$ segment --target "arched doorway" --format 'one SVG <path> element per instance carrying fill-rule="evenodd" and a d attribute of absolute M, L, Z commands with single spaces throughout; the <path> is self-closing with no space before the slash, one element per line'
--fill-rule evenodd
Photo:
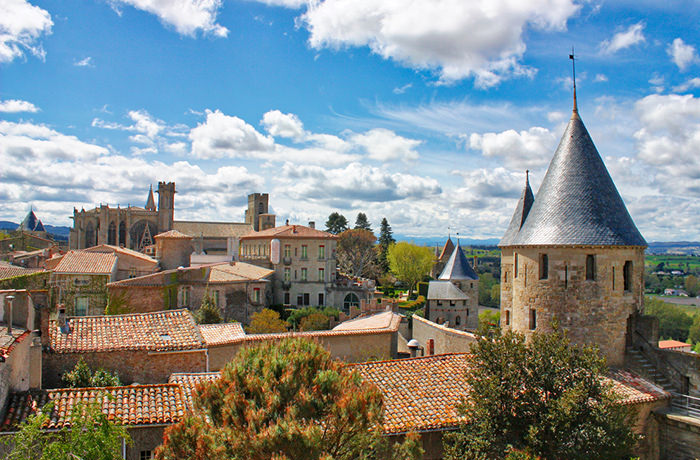
<path fill-rule="evenodd" d="M 119 225 L 119 245 L 124 247 L 127 245 L 126 238 L 126 225 L 124 221 L 121 221 Z"/>
<path fill-rule="evenodd" d="M 359 303 L 360 305 L 359 299 L 357 295 L 353 293 L 349 293 L 345 296 L 343 304 L 343 309 L 346 314 L 349 314 L 351 306 L 352 307 L 359 307 Z"/>

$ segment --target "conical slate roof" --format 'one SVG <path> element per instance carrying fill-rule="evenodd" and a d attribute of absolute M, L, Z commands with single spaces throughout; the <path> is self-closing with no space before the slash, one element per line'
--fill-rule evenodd
<path fill-rule="evenodd" d="M 448 239 L 445 244 L 438 258 L 440 260 L 452 253 L 455 247 L 450 237 L 448 235 Z"/>
<path fill-rule="evenodd" d="M 145 209 L 151 211 L 155 211 L 156 207 L 153 193 L 152 186 L 149 188 L 149 192 L 146 205 L 145 204 Z"/>
<path fill-rule="evenodd" d="M 515 237 L 508 245 L 522 246 L 527 245 L 563 245 L 646 246 L 646 242 L 634 224 L 592 140 L 576 110 L 575 110 L 556 151 L 525 222 Z"/>
<path fill-rule="evenodd" d="M 510 245 L 517 235 L 525 221 L 529 213 L 534 201 L 534 196 L 529 183 L 529 173 L 526 177 L 526 184 L 509 225 L 504 235 L 499 243 L 499 246 L 506 246 Z"/>
<path fill-rule="evenodd" d="M 39 220 L 31 208 L 30 211 L 26 216 L 21 223 L 19 227 L 20 229 L 30 231 L 34 231 L 36 227 Z"/>
<path fill-rule="evenodd" d="M 34 229 L 34 231 L 40 232 L 44 232 L 46 231 L 41 220 L 38 220 L 38 221 Z"/>
<path fill-rule="evenodd" d="M 446 263 L 444 269 L 437 279 L 442 280 L 478 280 L 478 276 L 474 271 L 464 255 L 458 240 L 458 242 L 450 257 Z"/>

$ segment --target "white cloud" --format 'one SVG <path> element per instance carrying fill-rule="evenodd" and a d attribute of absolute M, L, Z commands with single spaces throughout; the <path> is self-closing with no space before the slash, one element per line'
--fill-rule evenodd
<path fill-rule="evenodd" d="M 38 40 L 44 34 L 50 34 L 53 23 L 50 14 L 42 8 L 32 5 L 25 0 L 3 0 L 0 4 L 0 63 L 10 61 L 24 56 L 26 51 L 42 59 L 46 55 Z"/>
<path fill-rule="evenodd" d="M 261 122 L 268 133 L 275 137 L 280 137 L 296 139 L 300 139 L 304 137 L 304 133 L 303 124 L 295 114 L 285 114 L 278 110 L 271 110 L 264 114 Z"/>
<path fill-rule="evenodd" d="M 292 9 L 296 9 L 308 4 L 313 0 L 257 0 L 260 2 L 272 6 L 280 6 Z"/>
<path fill-rule="evenodd" d="M 27 168 L 29 172 L 34 173 L 30 167 L 24 164 L 26 160 L 38 159 L 50 163 L 51 160 L 75 160 L 90 161 L 107 154 L 108 150 L 100 146 L 83 142 L 74 136 L 62 134 L 45 125 L 40 125 L 29 123 L 16 123 L 5 121 L 0 121 L 0 151 L 8 161 Z M 7 166 L 7 162 L 2 163 Z"/>
<path fill-rule="evenodd" d="M 674 87 L 673 86 L 673 91 L 676 92 L 685 92 L 689 90 L 689 89 L 693 89 L 700 88 L 700 78 L 696 77 L 691 79 L 690 79 L 683 83 Z"/>
<path fill-rule="evenodd" d="M 408 83 L 400 87 L 396 87 L 393 89 L 393 93 L 398 95 L 403 94 L 409 89 L 413 86 L 412 83 Z"/>
<path fill-rule="evenodd" d="M 192 37 L 199 32 L 225 38 L 229 32 L 227 28 L 216 23 L 217 14 L 223 4 L 222 0 L 110 0 L 113 6 L 128 5 L 143 11 L 156 15 L 162 22 L 171 26 L 180 34 Z"/>
<path fill-rule="evenodd" d="M 34 113 L 40 111 L 35 105 L 30 102 L 21 100 L 9 99 L 11 100 L 0 100 L 0 112 L 9 113 L 30 112 Z"/>
<path fill-rule="evenodd" d="M 526 49 L 523 34 L 526 29 L 564 30 L 568 19 L 581 8 L 571 0 L 536 0 L 525 2 L 518 0 L 504 0 L 497 2 L 490 0 L 435 0 L 428 2 L 423 0 L 327 0 L 323 2 L 312 2 L 300 21 L 310 32 L 309 43 L 314 49 L 368 46 L 374 53 L 412 68 L 437 70 L 442 82 L 450 83 L 468 77 L 474 77 L 478 86 L 489 87 L 512 75 L 532 75 L 534 71 L 519 62 Z"/>
<path fill-rule="evenodd" d="M 601 52 L 605 54 L 611 54 L 634 45 L 645 41 L 645 38 L 643 34 L 643 30 L 645 26 L 643 22 L 639 22 L 639 23 L 631 25 L 626 31 L 616 33 L 610 40 L 604 40 L 600 45 Z"/>
<path fill-rule="evenodd" d="M 679 69 L 679 70 L 684 71 L 692 64 L 699 61 L 695 47 L 687 44 L 680 38 L 676 38 L 667 48 L 667 52 Z"/>
<path fill-rule="evenodd" d="M 89 56 L 74 62 L 74 66 L 81 67 L 94 67 L 94 65 L 92 62 L 92 57 Z"/>
<path fill-rule="evenodd" d="M 375 128 L 365 133 L 352 136 L 351 141 L 364 148 L 368 154 L 369 158 L 382 162 L 398 160 L 406 161 L 417 160 L 420 155 L 415 150 L 423 141 L 410 139 L 400 136 L 390 130 L 382 128 Z"/>
<path fill-rule="evenodd" d="M 521 170 L 526 169 L 532 169 L 546 165 L 550 159 L 557 139 L 550 130 L 540 127 L 531 127 L 528 131 L 522 131 L 508 130 L 498 133 L 471 134 L 469 138 L 469 147 L 476 150 L 480 150 L 485 157 L 501 157 L 509 168 Z"/>
<path fill-rule="evenodd" d="M 608 77 L 604 74 L 596 74 L 595 79 L 594 77 L 594 82 L 606 82 L 608 81 Z"/>
<path fill-rule="evenodd" d="M 230 158 L 251 156 L 251 154 L 272 151 L 274 147 L 274 140 L 261 134 L 253 127 L 238 117 L 225 115 L 219 110 L 213 111 L 207 110 L 206 121 L 191 130 L 189 137 L 192 143 L 192 152 L 196 157 L 205 159 L 229 157 Z"/>

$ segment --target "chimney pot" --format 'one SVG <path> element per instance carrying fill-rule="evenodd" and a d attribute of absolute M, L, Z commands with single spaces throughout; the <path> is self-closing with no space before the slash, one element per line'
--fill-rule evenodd
<path fill-rule="evenodd" d="M 308 226 L 313 229 L 315 229 L 315 221 L 309 221 L 309 222 Z"/>
<path fill-rule="evenodd" d="M 12 333 L 13 311 L 13 302 L 15 298 L 13 295 L 7 295 L 6 299 L 8 303 L 8 308 L 7 329 L 7 333 L 10 334 Z"/>
<path fill-rule="evenodd" d="M 286 219 L 285 224 L 287 226 L 289 226 L 289 219 Z"/>

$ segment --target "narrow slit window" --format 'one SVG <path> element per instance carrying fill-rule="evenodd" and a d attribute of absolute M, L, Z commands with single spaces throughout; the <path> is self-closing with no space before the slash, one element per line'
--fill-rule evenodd
<path fill-rule="evenodd" d="M 517 278 L 518 276 L 518 255 L 519 254 L 515 253 L 514 258 L 514 278 Z"/>
<path fill-rule="evenodd" d="M 546 254 L 541 254 L 540 257 L 540 271 L 539 278 L 540 280 L 544 280 L 548 279 L 549 264 L 548 263 L 548 255 Z"/>
<path fill-rule="evenodd" d="M 569 265 L 565 266 L 565 274 L 565 288 L 568 288 L 568 266 Z"/>
<path fill-rule="evenodd" d="M 529 316 L 529 329 L 531 330 L 535 330 L 537 326 L 537 314 L 535 309 L 530 309 Z"/>
<path fill-rule="evenodd" d="M 632 291 L 632 270 L 633 266 L 632 261 L 626 261 L 624 265 L 623 272 L 623 279 L 624 291 Z"/>
<path fill-rule="evenodd" d="M 615 268 L 613 265 L 612 270 L 612 289 L 614 292 L 615 288 Z"/>
<path fill-rule="evenodd" d="M 509 310 L 505 310 L 505 324 L 506 326 L 510 325 L 510 312 Z"/>
<path fill-rule="evenodd" d="M 596 276 L 596 271 L 595 256 L 593 255 L 587 255 L 586 260 L 586 280 L 592 281 L 595 280 Z"/>

